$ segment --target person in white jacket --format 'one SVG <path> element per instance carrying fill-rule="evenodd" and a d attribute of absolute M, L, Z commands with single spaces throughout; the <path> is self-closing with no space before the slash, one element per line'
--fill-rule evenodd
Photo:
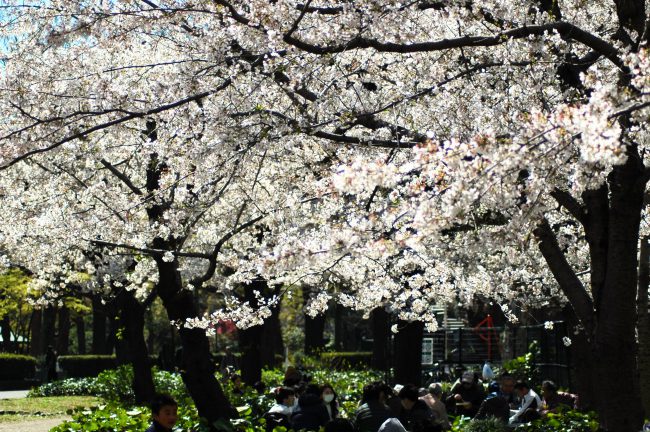
<path fill-rule="evenodd" d="M 378 432 L 407 432 L 401 422 L 396 418 L 388 418 L 379 428 Z"/>
<path fill-rule="evenodd" d="M 519 409 L 515 411 L 509 420 L 509 424 L 528 422 L 539 418 L 540 416 L 539 412 L 542 407 L 541 397 L 524 382 L 517 382 L 515 385 L 515 391 L 518 393 L 521 400 L 521 405 Z"/>

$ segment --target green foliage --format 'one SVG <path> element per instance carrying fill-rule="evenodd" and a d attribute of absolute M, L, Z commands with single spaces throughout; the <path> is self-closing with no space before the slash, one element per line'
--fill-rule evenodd
<path fill-rule="evenodd" d="M 0 353 L 0 380 L 19 380 L 29 378 L 33 378 L 35 374 L 36 360 L 34 357 L 30 356 L 4 353 Z"/>
<path fill-rule="evenodd" d="M 510 430 L 503 421 L 493 418 L 478 420 L 472 420 L 466 423 L 466 424 L 462 430 L 464 432 L 507 432 Z"/>
<path fill-rule="evenodd" d="M 64 372 L 66 377 L 72 378 L 89 377 L 96 376 L 105 370 L 112 369 L 117 366 L 115 355 L 67 355 L 65 356 L 59 356 L 58 361 L 61 368 Z"/>
<path fill-rule="evenodd" d="M 550 413 L 538 420 L 519 426 L 514 430 L 517 432 L 554 432 L 558 431 L 567 432 L 595 432 L 599 430 L 599 426 L 596 414 L 592 412 L 588 413 L 583 413 L 572 410 L 556 413 Z"/>
<path fill-rule="evenodd" d="M 62 396 L 88 396 L 100 394 L 95 378 L 68 378 L 70 379 L 59 380 L 44 384 L 38 387 L 32 388 L 28 394 L 28 397 L 34 398 L 39 397 Z"/>
<path fill-rule="evenodd" d="M 536 361 L 539 356 L 539 348 L 537 342 L 532 342 L 529 347 L 529 352 L 524 355 L 503 363 L 503 368 L 514 377 L 518 380 L 522 380 L 531 383 L 540 382 L 540 373 L 539 369 L 536 365 L 537 361 Z"/>
<path fill-rule="evenodd" d="M 341 370 L 368 367 L 370 366 L 372 354 L 371 352 L 321 352 L 321 358 L 327 367 Z"/>
<path fill-rule="evenodd" d="M 0 270 L 0 319 L 7 317 L 12 331 L 17 336 L 21 336 L 26 337 L 28 333 L 29 322 L 33 308 L 29 303 L 27 289 L 31 278 L 22 271 L 18 269 L 11 268 L 3 272 Z"/>

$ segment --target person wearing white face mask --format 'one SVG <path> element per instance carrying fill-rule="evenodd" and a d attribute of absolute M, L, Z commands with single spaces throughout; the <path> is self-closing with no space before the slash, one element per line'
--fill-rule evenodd
<path fill-rule="evenodd" d="M 321 398 L 328 412 L 330 420 L 338 417 L 338 406 L 337 397 L 336 393 L 333 388 L 330 384 L 325 384 L 321 386 Z"/>

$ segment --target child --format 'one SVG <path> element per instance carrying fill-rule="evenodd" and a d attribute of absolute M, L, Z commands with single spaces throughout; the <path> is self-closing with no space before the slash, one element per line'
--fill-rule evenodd
<path fill-rule="evenodd" d="M 171 396 L 164 394 L 158 394 L 153 398 L 151 405 L 153 421 L 150 427 L 145 432 L 171 432 L 173 427 L 177 421 L 177 412 L 178 404 Z"/>

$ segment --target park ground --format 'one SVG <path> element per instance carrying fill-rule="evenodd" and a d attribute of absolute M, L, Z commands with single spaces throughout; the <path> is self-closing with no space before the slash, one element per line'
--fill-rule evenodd
<path fill-rule="evenodd" d="M 98 404 L 98 400 L 94 397 L 80 396 L 26 398 L 27 391 L 13 391 L 11 392 L 0 392 L 0 432 L 18 431 L 23 432 L 47 432 L 53 427 L 71 418 L 66 411 L 76 407 L 86 407 Z"/>

